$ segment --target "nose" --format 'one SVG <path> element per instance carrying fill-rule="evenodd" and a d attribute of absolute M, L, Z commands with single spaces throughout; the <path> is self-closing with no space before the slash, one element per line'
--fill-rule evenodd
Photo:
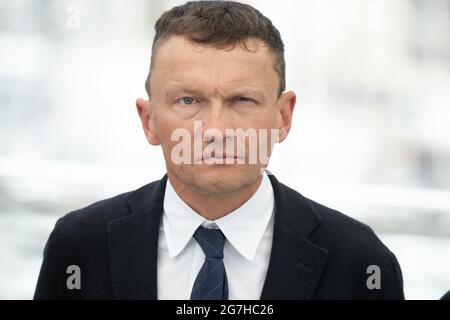
<path fill-rule="evenodd" d="M 202 121 L 202 135 L 205 143 L 212 142 L 220 142 L 216 141 L 219 131 L 224 143 L 227 138 L 232 138 L 227 136 L 227 129 L 233 129 L 234 127 L 233 123 L 232 123 L 230 111 L 226 105 L 221 101 L 213 101 L 208 107 L 206 111 L 200 120 Z"/>

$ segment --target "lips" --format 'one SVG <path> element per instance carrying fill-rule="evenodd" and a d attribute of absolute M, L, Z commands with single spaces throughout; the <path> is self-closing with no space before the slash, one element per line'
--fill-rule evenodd
<path fill-rule="evenodd" d="M 229 158 L 234 159 L 241 159 L 241 157 L 238 157 L 234 155 L 229 155 L 225 154 L 219 155 L 221 154 L 215 155 L 216 154 L 212 154 L 210 155 L 204 156 L 203 155 L 202 160 L 213 159 L 225 159 Z"/>
<path fill-rule="evenodd" d="M 239 155 L 234 154 L 236 153 L 217 152 L 216 150 L 212 150 L 210 153 L 202 155 L 202 161 L 208 160 L 211 161 L 217 160 L 217 163 L 225 162 L 227 158 L 228 159 L 232 159 L 236 163 L 236 159 L 244 159 L 244 157 Z"/>

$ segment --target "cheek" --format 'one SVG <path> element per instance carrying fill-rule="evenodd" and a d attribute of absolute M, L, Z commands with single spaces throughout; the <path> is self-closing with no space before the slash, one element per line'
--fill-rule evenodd
<path fill-rule="evenodd" d="M 193 126 L 193 122 L 186 123 L 186 121 L 181 121 L 177 118 L 168 113 L 163 114 L 159 114 L 158 117 L 155 117 L 155 126 L 157 127 L 158 135 L 160 141 L 163 148 L 170 152 L 172 147 L 180 142 L 179 140 L 172 141 L 172 135 L 176 130 L 185 129 L 189 132 L 191 136 L 193 135 L 192 130 Z"/>
<path fill-rule="evenodd" d="M 257 114 L 252 117 L 249 117 L 248 121 L 249 122 L 247 123 L 252 125 L 250 126 L 256 129 L 267 129 L 276 128 L 277 126 L 277 114 L 274 110 L 270 109 L 267 110 L 261 113 Z"/>

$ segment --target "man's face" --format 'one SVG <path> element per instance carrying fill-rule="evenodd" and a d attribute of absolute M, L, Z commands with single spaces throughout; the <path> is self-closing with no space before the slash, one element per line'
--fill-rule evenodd
<path fill-rule="evenodd" d="M 279 141 L 284 140 L 290 125 L 295 96 L 292 92 L 284 93 L 278 97 L 279 77 L 274 67 L 274 57 L 261 40 L 249 39 L 245 42 L 250 51 L 237 44 L 233 49 L 228 48 L 220 49 L 214 46 L 196 44 L 180 36 L 171 36 L 158 47 L 154 56 L 150 82 L 150 101 L 138 103 L 138 108 L 149 143 L 156 145 L 161 144 L 169 176 L 173 176 L 185 186 L 204 194 L 215 194 L 230 195 L 254 184 L 260 177 L 262 170 L 266 165 L 260 161 L 259 153 L 261 146 L 260 139 L 256 139 L 256 146 L 247 139 L 241 139 L 230 134 L 230 129 L 255 130 L 258 137 L 262 129 L 266 129 L 267 147 L 266 155 L 270 155 L 272 147 L 270 137 L 271 129 L 279 129 Z M 180 163 L 173 158 L 173 148 L 180 144 L 179 139 L 173 139 L 171 135 L 181 129 L 190 133 L 190 148 L 182 150 L 189 153 L 189 163 Z M 194 139 L 199 137 L 202 151 L 209 145 L 213 159 L 195 155 Z M 234 147 L 232 152 L 227 152 L 225 145 L 233 140 Z M 212 138 L 211 128 L 222 134 L 222 138 Z M 246 164 L 236 164 L 233 157 L 243 157 Z M 257 161 L 249 161 L 250 151 L 259 156 Z M 237 151 L 239 142 L 244 146 L 244 153 Z M 194 122 L 202 126 L 194 130 Z M 222 162 L 226 163 L 209 164 L 204 162 Z M 210 148 L 214 145 L 221 148 Z M 235 162 L 231 165 L 225 162 Z"/>

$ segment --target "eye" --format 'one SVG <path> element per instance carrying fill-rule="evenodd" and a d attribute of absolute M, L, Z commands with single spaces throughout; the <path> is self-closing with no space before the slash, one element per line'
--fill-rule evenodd
<path fill-rule="evenodd" d="M 235 97 L 237 98 L 233 99 L 235 102 L 244 103 L 257 103 L 254 99 L 246 97 Z"/>
<path fill-rule="evenodd" d="M 178 98 L 177 103 L 187 105 L 192 105 L 196 100 L 192 97 L 183 97 L 179 99 Z"/>

